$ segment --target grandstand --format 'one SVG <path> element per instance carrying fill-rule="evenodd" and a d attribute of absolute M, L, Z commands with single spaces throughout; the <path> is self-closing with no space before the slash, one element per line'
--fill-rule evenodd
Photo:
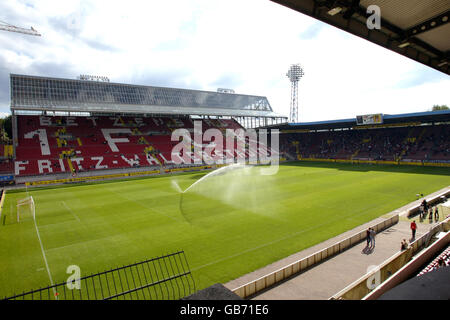
<path fill-rule="evenodd" d="M 11 84 L 11 106 L 13 130 L 13 145 L 8 147 L 9 157 L 0 168 L 5 177 L 13 173 L 17 183 L 42 179 L 42 175 L 52 175 L 53 179 L 69 174 L 92 172 L 89 175 L 102 174 L 109 170 L 135 168 L 158 169 L 173 166 L 171 150 L 177 142 L 171 141 L 172 131 L 178 128 L 193 130 L 195 121 L 201 121 L 202 129 L 217 128 L 223 132 L 227 129 L 250 128 L 270 124 L 285 122 L 287 118 L 274 113 L 266 97 L 217 92 L 212 92 L 111 83 L 81 80 L 60 79 L 11 74 L 10 78 Z M 233 158 L 234 154 L 221 150 L 226 157 Z"/>
<path fill-rule="evenodd" d="M 389 163 L 407 163 L 411 164 L 436 163 L 447 164 L 450 160 L 449 129 L 450 112 L 446 111 L 393 115 L 382 115 L 382 124 L 357 125 L 357 118 L 306 123 L 284 123 L 287 119 L 273 112 L 266 97 L 178 89 L 137 86 L 79 80 L 46 78 L 33 76 L 11 75 L 11 105 L 13 128 L 13 145 L 4 145 L 0 170 L 5 181 L 13 175 L 17 183 L 46 179 L 51 180 L 75 174 L 101 175 L 119 170 L 157 170 L 174 166 L 171 151 L 177 141 L 171 141 L 171 132 L 179 127 L 193 131 L 195 120 L 201 121 L 202 129 L 217 128 L 221 130 L 256 127 L 281 130 L 280 141 L 283 158 L 294 160 L 318 160 L 375 161 Z M 221 150 L 230 159 L 236 155 Z"/>
<path fill-rule="evenodd" d="M 178 141 L 171 142 L 171 130 L 178 128 L 194 129 L 193 122 L 189 117 L 170 118 L 158 117 L 147 118 L 118 116 L 106 117 L 59 117 L 37 116 L 21 116 L 18 121 L 19 137 L 16 149 L 15 175 L 21 177 L 27 175 L 36 175 L 48 173 L 59 173 L 102 170 L 111 169 L 125 169 L 131 167 L 155 167 L 172 165 L 171 150 Z M 235 129 L 240 127 L 237 122 L 227 119 L 208 119 L 202 120 L 202 128 L 206 130 L 211 127 L 224 129 L 228 128 Z M 48 144 L 42 142 L 46 140 Z"/>
<path fill-rule="evenodd" d="M 326 160 L 334 161 L 338 160 L 353 161 L 375 161 L 379 163 L 394 164 L 442 165 L 447 166 L 450 162 L 450 110 L 394 115 L 382 115 L 383 120 L 381 124 L 357 125 L 357 118 L 332 121 L 326 121 L 306 123 L 293 123 L 277 126 L 281 132 L 280 139 L 281 151 L 285 153 L 286 157 L 291 159 Z"/>

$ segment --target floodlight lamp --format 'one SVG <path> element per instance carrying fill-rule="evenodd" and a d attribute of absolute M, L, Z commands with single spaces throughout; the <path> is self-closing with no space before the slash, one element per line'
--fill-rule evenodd
<path fill-rule="evenodd" d="M 288 78 L 292 81 L 299 81 L 300 79 L 304 74 L 303 68 L 298 64 L 293 64 L 295 65 L 291 65 L 291 66 L 287 74 L 286 74 Z"/>
<path fill-rule="evenodd" d="M 410 42 L 403 42 L 398 45 L 399 48 L 403 48 L 409 46 L 410 44 Z"/>
<path fill-rule="evenodd" d="M 336 7 L 332 9 L 327 12 L 329 15 L 333 16 L 341 12 L 342 11 L 342 7 Z"/>

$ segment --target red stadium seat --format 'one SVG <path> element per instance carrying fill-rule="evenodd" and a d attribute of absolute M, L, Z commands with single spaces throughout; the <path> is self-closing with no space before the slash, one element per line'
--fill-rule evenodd
<path fill-rule="evenodd" d="M 138 166 L 157 166 L 171 164 L 172 158 L 172 149 L 178 142 L 171 141 L 172 131 L 181 128 L 193 131 L 194 125 L 193 120 L 189 118 L 175 118 L 163 117 L 159 118 L 131 117 L 56 117 L 34 116 L 18 116 L 18 144 L 16 148 L 16 157 L 14 165 L 10 164 L 16 176 L 33 175 L 78 171 L 97 170 L 127 168 Z M 203 132 L 209 128 L 226 129 L 236 129 L 243 128 L 233 119 L 202 119 L 201 123 Z"/>

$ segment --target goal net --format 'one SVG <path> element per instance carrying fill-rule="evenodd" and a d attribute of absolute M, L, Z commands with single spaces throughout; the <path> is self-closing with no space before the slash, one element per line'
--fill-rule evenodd
<path fill-rule="evenodd" d="M 23 199 L 17 201 L 17 222 L 21 221 L 30 220 L 32 219 L 35 220 L 35 207 L 34 200 L 32 196 L 30 196 Z"/>

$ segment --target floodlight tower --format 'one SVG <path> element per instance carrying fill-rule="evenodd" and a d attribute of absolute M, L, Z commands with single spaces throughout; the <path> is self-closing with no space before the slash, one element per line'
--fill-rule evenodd
<path fill-rule="evenodd" d="M 291 94 L 290 111 L 290 115 L 289 120 L 291 123 L 294 122 L 298 122 L 298 83 L 304 74 L 303 68 L 298 64 L 292 64 L 286 76 L 290 79 L 291 83 Z"/>

